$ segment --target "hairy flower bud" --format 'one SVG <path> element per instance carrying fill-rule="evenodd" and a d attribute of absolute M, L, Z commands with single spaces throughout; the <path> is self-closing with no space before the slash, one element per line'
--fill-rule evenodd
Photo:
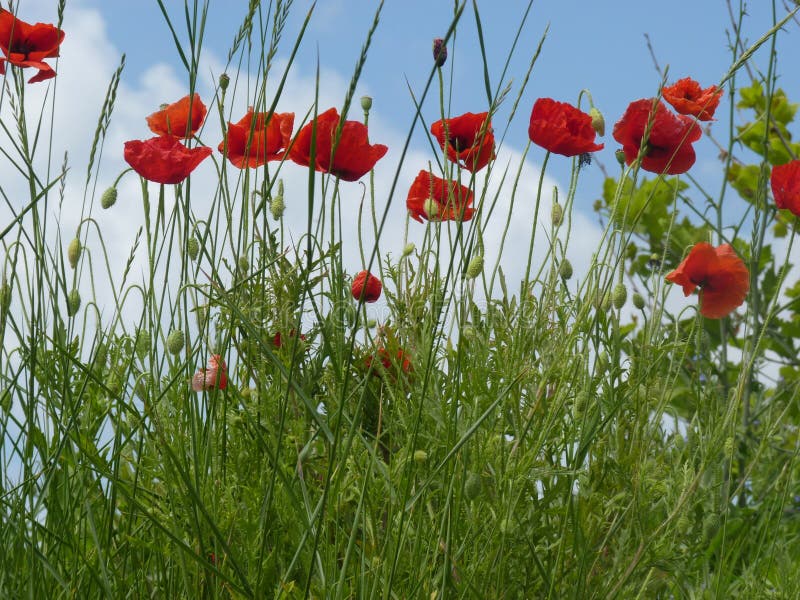
<path fill-rule="evenodd" d="M 612 292 L 612 300 L 613 306 L 617 309 L 621 309 L 624 305 L 627 300 L 627 289 L 623 283 L 618 283 L 614 288 Z"/>
<path fill-rule="evenodd" d="M 81 303 L 81 298 L 79 293 L 77 289 L 72 289 L 69 293 L 67 297 L 67 314 L 71 317 L 78 313 Z"/>
<path fill-rule="evenodd" d="M 189 256 L 192 261 L 196 260 L 199 252 L 199 241 L 192 235 L 187 241 L 186 249 Z"/>
<path fill-rule="evenodd" d="M 603 136 L 605 132 L 605 123 L 604 118 L 601 112 L 595 107 L 591 107 L 589 113 L 591 120 L 592 127 L 598 135 Z"/>
<path fill-rule="evenodd" d="M 117 200 L 117 191 L 116 187 L 112 186 L 105 190 L 102 195 L 100 202 L 103 209 L 108 209 L 114 205 Z"/>
<path fill-rule="evenodd" d="M 422 463 L 426 462 L 428 458 L 428 455 L 426 451 L 419 449 L 421 450 L 417 450 L 413 453 L 413 457 L 416 462 L 421 464 Z"/>
<path fill-rule="evenodd" d="M 273 197 L 270 203 L 270 211 L 273 217 L 276 221 L 281 219 L 285 211 L 284 192 L 284 185 L 282 179 L 278 181 L 278 186 L 276 194 Z"/>
<path fill-rule="evenodd" d="M 445 64 L 448 55 L 446 45 L 444 44 L 444 40 L 440 38 L 433 39 L 433 56 L 436 67 L 441 67 Z"/>
<path fill-rule="evenodd" d="M 632 302 L 635 308 L 639 310 L 643 309 L 645 305 L 645 301 L 641 294 L 637 292 L 632 295 Z"/>
<path fill-rule="evenodd" d="M 146 329 L 140 329 L 137 334 L 135 345 L 135 351 L 137 356 L 142 360 L 149 352 L 151 344 L 151 337 L 149 331 Z"/>
<path fill-rule="evenodd" d="M 81 254 L 82 248 L 80 241 L 77 237 L 72 240 L 68 246 L 67 253 L 68 261 L 72 269 L 76 268 Z"/>
<path fill-rule="evenodd" d="M 560 226 L 563 221 L 563 207 L 555 200 L 551 209 L 551 221 L 554 227 Z"/>
<path fill-rule="evenodd" d="M 564 258 L 559 266 L 559 274 L 562 279 L 568 280 L 572 277 L 573 273 L 573 268 L 569 260 Z"/>
<path fill-rule="evenodd" d="M 185 345 L 185 337 L 181 329 L 176 329 L 171 331 L 167 338 L 166 343 L 167 350 L 174 355 L 180 354 Z"/>
<path fill-rule="evenodd" d="M 240 273 L 246 273 L 249 271 L 250 265 L 248 258 L 243 256 L 238 259 L 237 263 L 237 267 Z"/>
<path fill-rule="evenodd" d="M 372 106 L 372 98 L 366 95 L 361 97 L 361 104 L 362 108 L 365 112 L 369 112 Z"/>
<path fill-rule="evenodd" d="M 466 277 L 469 279 L 473 279 L 480 275 L 483 270 L 484 264 L 484 259 L 482 255 L 478 255 L 473 257 L 469 263 L 466 270 Z"/>
<path fill-rule="evenodd" d="M 482 484 L 482 480 L 480 474 L 476 473 L 470 473 L 465 481 L 464 490 L 465 495 L 468 500 L 475 500 L 481 493 L 483 485 Z"/>
<path fill-rule="evenodd" d="M 411 255 L 414 252 L 415 248 L 415 244 L 412 242 L 413 243 L 409 243 L 404 247 L 402 256 L 404 257 Z"/>

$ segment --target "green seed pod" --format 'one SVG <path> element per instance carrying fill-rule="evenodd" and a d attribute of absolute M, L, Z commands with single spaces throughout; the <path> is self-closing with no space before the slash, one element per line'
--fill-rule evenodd
<path fill-rule="evenodd" d="M 465 482 L 464 491 L 465 495 L 468 500 L 474 500 L 481 494 L 483 485 L 481 476 L 476 473 L 470 473 Z"/>
<path fill-rule="evenodd" d="M 102 209 L 108 209 L 112 207 L 116 202 L 118 193 L 116 187 L 112 186 L 105 190 L 102 195 L 100 201 Z"/>
<path fill-rule="evenodd" d="M 573 268 L 569 260 L 564 258 L 559 266 L 559 274 L 562 279 L 568 280 L 572 277 L 573 273 Z"/>
<path fill-rule="evenodd" d="M 589 112 L 591 119 L 592 127 L 598 135 L 603 136 L 605 132 L 605 123 L 604 118 L 601 112 L 596 108 L 592 107 Z"/>
<path fill-rule="evenodd" d="M 71 317 L 78 313 L 81 303 L 81 298 L 79 293 L 77 289 L 72 289 L 69 293 L 67 297 L 67 314 Z"/>
<path fill-rule="evenodd" d="M 146 329 L 140 329 L 138 332 L 135 344 L 135 353 L 141 360 L 149 353 L 151 345 L 151 337 L 149 331 Z"/>
<path fill-rule="evenodd" d="M 484 259 L 482 255 L 478 255 L 471 259 L 466 270 L 466 278 L 473 279 L 482 273 L 484 265 Z"/>
<path fill-rule="evenodd" d="M 618 283 L 614 288 L 612 292 L 612 302 L 613 306 L 617 309 L 621 309 L 627 301 L 627 290 L 624 284 Z"/>
<path fill-rule="evenodd" d="M 563 221 L 563 207 L 556 201 L 552 204 L 551 213 L 551 221 L 554 227 L 560 226 Z"/>
<path fill-rule="evenodd" d="M 73 270 L 75 269 L 79 260 L 81 254 L 82 248 L 80 241 L 76 236 L 70 243 L 67 250 L 67 255 L 70 266 Z"/>
<path fill-rule="evenodd" d="M 192 235 L 187 241 L 186 249 L 189 256 L 192 261 L 196 260 L 199 252 L 199 241 Z"/>
<path fill-rule="evenodd" d="M 181 329 L 176 329 L 171 331 L 167 338 L 166 343 L 167 350 L 174 355 L 180 354 L 184 348 L 185 344 L 185 337 Z"/>
<path fill-rule="evenodd" d="M 615 152 L 615 156 L 618 162 L 621 166 L 624 166 L 626 162 L 625 154 L 623 150 L 620 149 Z"/>
<path fill-rule="evenodd" d="M 645 301 L 641 294 L 635 292 L 632 297 L 632 301 L 635 308 L 639 310 L 643 309 L 645 305 Z"/>
<path fill-rule="evenodd" d="M 226 74 L 228 73 L 222 73 L 219 77 L 218 81 L 220 89 L 224 92 L 228 87 L 230 82 L 230 77 Z"/>
<path fill-rule="evenodd" d="M 413 454 L 414 461 L 421 464 L 426 462 L 428 458 L 427 452 L 423 450 L 416 450 Z"/>
<path fill-rule="evenodd" d="M 362 108 L 365 112 L 369 112 L 372 106 L 372 98 L 369 96 L 364 95 L 366 96 L 362 96 L 360 100 Z"/>

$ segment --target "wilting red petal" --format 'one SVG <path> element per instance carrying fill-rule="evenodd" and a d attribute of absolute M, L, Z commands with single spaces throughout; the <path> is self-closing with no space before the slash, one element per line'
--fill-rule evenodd
<path fill-rule="evenodd" d="M 407 199 L 407 208 L 411 217 L 419 222 L 423 222 L 423 218 L 432 221 L 456 220 L 467 221 L 473 217 L 473 194 L 469 189 L 455 181 L 446 181 L 425 170 L 421 170 L 410 187 Z"/>
<path fill-rule="evenodd" d="M 290 145 L 294 122 L 294 113 L 274 113 L 270 114 L 266 112 L 254 113 L 251 107 L 245 116 L 236 123 L 229 123 L 227 133 L 227 157 L 233 165 L 241 169 L 249 167 L 253 168 L 261 166 L 270 161 L 282 160 L 286 154 L 285 150 Z M 218 147 L 220 152 L 226 152 L 225 142 L 221 142 Z"/>
<path fill-rule="evenodd" d="M 30 79 L 29 84 L 55 77 L 56 73 L 49 64 L 42 61 L 47 58 L 59 57 L 59 47 L 65 36 L 64 32 L 51 24 L 37 23 L 32 25 L 16 18 L 12 13 L 4 9 L 0 9 L 0 49 L 5 54 L 5 58 L 0 58 L 0 74 L 5 74 L 5 62 L 23 68 L 32 67 L 40 71 Z"/>
<path fill-rule="evenodd" d="M 360 301 L 363 293 L 364 302 L 372 303 L 378 300 L 382 291 L 382 284 L 380 280 L 369 272 L 365 270 L 358 273 L 354 278 L 351 287 L 351 291 L 353 298 Z"/>
<path fill-rule="evenodd" d="M 771 187 L 777 208 L 782 209 L 787 209 L 797 216 L 800 216 L 800 160 L 794 160 L 783 165 L 774 166 L 771 175 Z"/>
<path fill-rule="evenodd" d="M 641 99 L 630 103 L 621 119 L 614 125 L 613 138 L 623 145 L 626 163 L 630 165 L 637 159 L 648 125 L 652 120 L 652 126 L 642 152 L 641 168 L 654 173 L 681 174 L 689 170 L 694 163 L 696 157 L 692 144 L 701 137 L 701 130 L 697 123 L 690 117 L 674 114 L 660 101 L 654 106 L 652 99 Z"/>
<path fill-rule="evenodd" d="M 494 147 L 495 141 L 488 112 L 475 114 L 469 112 L 460 116 L 449 119 L 436 121 L 431 126 L 431 132 L 436 138 L 440 146 L 445 149 L 448 157 L 451 161 L 459 163 L 464 168 L 472 172 L 476 172 L 486 166 L 495 156 Z"/>
<path fill-rule="evenodd" d="M 187 148 L 176 138 L 169 136 L 161 136 L 142 141 L 134 140 L 125 143 L 124 152 L 125 161 L 141 176 L 150 181 L 163 184 L 174 184 L 182 182 L 213 151 L 208 147 L 201 147 Z"/>
<path fill-rule="evenodd" d="M 528 132 L 531 141 L 551 152 L 570 157 L 601 150 L 605 145 L 595 143 L 596 132 L 592 125 L 592 117 L 567 103 L 559 102 L 549 98 L 540 98 L 535 103 L 532 110 Z"/>
<path fill-rule="evenodd" d="M 714 85 L 702 90 L 700 83 L 688 77 L 680 80 L 674 84 L 663 88 L 662 93 L 665 100 L 680 114 L 694 116 L 703 122 L 713 120 L 714 113 L 718 106 L 722 96 L 723 90 Z"/>
<path fill-rule="evenodd" d="M 197 392 L 217 389 L 224 390 L 227 386 L 227 367 L 220 354 L 216 354 L 209 357 L 206 369 L 199 369 L 192 378 L 192 389 Z"/>
<path fill-rule="evenodd" d="M 729 244 L 723 244 L 716 248 L 705 242 L 696 243 L 689 253 L 676 269 L 666 276 L 667 281 L 681 285 L 685 296 L 691 294 L 697 287 L 701 287 L 700 298 L 700 313 L 709 318 L 723 318 L 743 303 L 749 290 L 750 278 L 748 269 Z"/>
<path fill-rule="evenodd" d="M 384 156 L 388 150 L 387 146 L 380 144 L 371 145 L 368 140 L 368 131 L 365 125 L 356 121 L 344 121 L 338 143 L 335 138 L 340 119 L 336 108 L 331 108 L 317 116 L 316 120 L 307 124 L 298 132 L 289 155 L 292 161 L 303 166 L 311 166 L 311 153 L 313 142 L 315 142 L 315 170 L 329 173 L 345 181 L 356 181 L 373 169 L 378 160 Z"/>
<path fill-rule="evenodd" d="M 146 117 L 146 120 L 151 131 L 160 136 L 170 135 L 180 138 L 188 139 L 194 135 L 203 123 L 207 112 L 206 106 L 202 102 L 198 93 L 191 96 L 187 96 Z"/>

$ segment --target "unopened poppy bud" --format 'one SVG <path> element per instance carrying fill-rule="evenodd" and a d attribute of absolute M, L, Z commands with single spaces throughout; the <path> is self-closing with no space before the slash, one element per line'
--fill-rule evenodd
<path fill-rule="evenodd" d="M 67 314 L 71 317 L 78 313 L 81 303 L 81 298 L 79 293 L 77 289 L 72 289 L 74 290 L 70 291 L 67 297 Z"/>
<path fill-rule="evenodd" d="M 151 337 L 149 331 L 145 329 L 139 329 L 135 344 L 135 351 L 138 357 L 142 359 L 147 355 L 150 349 L 151 341 Z"/>
<path fill-rule="evenodd" d="M 5 314 L 8 310 L 10 306 L 12 297 L 12 292 L 11 287 L 4 279 L 1 285 L 0 283 L 0 315 Z"/>
<path fill-rule="evenodd" d="M 559 266 L 559 274 L 562 279 L 568 280 L 572 277 L 573 273 L 573 268 L 570 261 L 564 258 Z"/>
<path fill-rule="evenodd" d="M 602 297 L 601 301 L 600 308 L 603 312 L 608 312 L 612 305 L 612 297 L 610 293 L 606 292 Z"/>
<path fill-rule="evenodd" d="M 273 217 L 276 221 L 281 219 L 285 211 L 284 192 L 284 186 L 283 181 L 281 178 L 278 182 L 278 186 L 276 194 L 273 197 L 270 203 L 270 211 Z"/>
<path fill-rule="evenodd" d="M 116 187 L 112 186 L 105 190 L 102 195 L 100 202 L 103 209 L 108 209 L 114 205 L 117 200 L 117 191 Z"/>
<path fill-rule="evenodd" d="M 645 305 L 645 301 L 641 294 L 637 292 L 632 295 L 632 302 L 635 308 L 639 310 L 643 309 Z"/>
<path fill-rule="evenodd" d="M 420 464 L 426 462 L 428 458 L 428 455 L 426 451 L 419 449 L 421 450 L 416 450 L 413 455 L 415 462 L 420 463 Z"/>
<path fill-rule="evenodd" d="M 480 275 L 483 270 L 484 264 L 484 259 L 482 255 L 478 255 L 471 259 L 466 271 L 466 278 L 473 279 Z"/>
<path fill-rule="evenodd" d="M 601 112 L 595 107 L 591 107 L 589 114 L 591 118 L 591 123 L 592 127 L 598 135 L 603 136 L 605 132 L 605 123 L 604 118 Z"/>
<path fill-rule="evenodd" d="M 614 288 L 612 292 L 612 300 L 613 306 L 617 309 L 621 309 L 624 305 L 627 300 L 627 289 L 623 283 L 618 283 Z"/>
<path fill-rule="evenodd" d="M 167 349 L 172 355 L 178 355 L 184 349 L 185 343 L 185 337 L 181 329 L 175 329 L 168 335 L 166 343 Z"/>
<path fill-rule="evenodd" d="M 245 256 L 238 258 L 237 267 L 241 273 L 246 273 L 249 269 L 250 266 L 249 261 Z"/>
<path fill-rule="evenodd" d="M 372 319 L 371 319 L 366 322 L 366 327 L 369 329 L 375 328 L 377 324 L 376 320 Z"/>
<path fill-rule="evenodd" d="M 76 269 L 81 253 L 82 247 L 79 239 L 76 236 L 70 243 L 67 250 L 67 255 L 69 264 L 72 269 Z"/>
<path fill-rule="evenodd" d="M 561 205 L 556 201 L 552 204 L 551 215 L 551 220 L 554 227 L 560 226 L 563 221 L 563 209 Z"/>
<path fill-rule="evenodd" d="M 620 150 L 615 151 L 615 156 L 618 162 L 621 166 L 624 166 L 626 161 L 625 158 L 625 153 L 622 149 L 618 149 Z"/>
<path fill-rule="evenodd" d="M 366 96 L 362 96 L 360 100 L 362 108 L 365 112 L 369 112 L 372 106 L 372 98 L 369 96 L 364 95 Z"/>
<path fill-rule="evenodd" d="M 197 239 L 192 235 L 187 241 L 187 248 L 186 246 L 187 253 L 191 260 L 196 260 L 199 252 L 199 243 Z"/>
<path fill-rule="evenodd" d="M 224 91 L 228 88 L 230 81 L 230 77 L 226 74 L 228 73 L 222 73 L 219 77 L 219 86 L 222 91 Z"/>
<path fill-rule="evenodd" d="M 447 49 L 444 43 L 444 40 L 440 38 L 433 39 L 433 56 L 436 67 L 442 67 L 445 63 L 448 55 L 447 53 Z"/>
<path fill-rule="evenodd" d="M 408 256 L 414 252 L 415 248 L 415 244 L 413 243 L 409 243 L 404 247 L 403 251 L 403 255 L 404 257 Z"/>
<path fill-rule="evenodd" d="M 439 207 L 437 202 L 431 198 L 427 198 L 423 204 L 423 210 L 425 214 L 429 220 L 435 220 L 438 215 L 439 211 Z"/>

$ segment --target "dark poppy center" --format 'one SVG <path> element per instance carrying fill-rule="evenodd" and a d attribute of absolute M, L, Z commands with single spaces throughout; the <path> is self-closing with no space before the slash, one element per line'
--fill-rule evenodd
<path fill-rule="evenodd" d="M 471 136 L 458 135 L 456 136 L 450 136 L 450 144 L 459 152 L 467 149 L 473 146 L 475 139 Z"/>

